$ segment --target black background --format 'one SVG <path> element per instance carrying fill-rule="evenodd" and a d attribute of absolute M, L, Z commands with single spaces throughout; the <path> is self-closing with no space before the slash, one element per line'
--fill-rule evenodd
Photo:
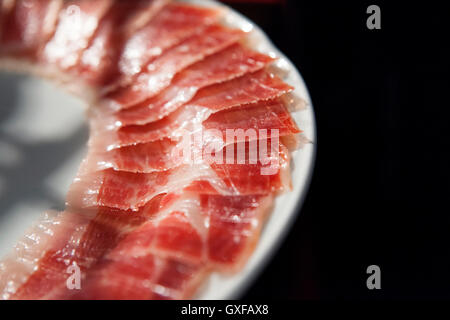
<path fill-rule="evenodd" d="M 294 0 L 272 5 L 238 3 L 232 6 L 252 19 L 265 30 L 277 46 L 295 63 L 305 80 L 311 95 L 317 120 L 317 158 L 311 186 L 301 213 L 284 244 L 244 298 L 307 299 L 345 299 L 450 298 L 450 215 L 448 202 L 450 197 L 449 70 L 450 10 L 440 2 L 425 1 L 419 4 L 399 1 L 312 1 Z M 371 263 L 381 267 L 381 290 L 368 290 L 366 286 L 366 269 Z M 367 8 L 371 3 L 381 7 L 381 30 L 370 30 L 366 28 Z"/>

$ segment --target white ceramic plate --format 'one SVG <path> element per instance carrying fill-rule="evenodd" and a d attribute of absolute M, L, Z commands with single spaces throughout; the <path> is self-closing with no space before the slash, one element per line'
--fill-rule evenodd
<path fill-rule="evenodd" d="M 0 258 L 9 252 L 15 243 L 32 223 L 47 209 L 63 210 L 65 195 L 85 154 L 88 131 L 85 121 L 83 103 L 50 84 L 36 78 L 20 75 L 0 73 Z M 303 80 L 293 64 L 280 52 L 274 46 L 263 32 L 247 18 L 217 2 L 212 0 L 193 0 L 187 2 L 208 6 L 222 6 L 226 11 L 224 23 L 251 32 L 251 45 L 254 49 L 279 57 L 276 66 L 286 71 L 285 81 L 295 87 L 295 95 L 303 98 L 308 104 L 306 109 L 293 114 L 294 118 L 306 137 L 312 142 L 293 153 L 293 168 L 292 172 L 293 190 L 277 198 L 274 208 L 265 225 L 257 246 L 244 269 L 237 274 L 226 276 L 214 273 L 197 295 L 197 299 L 229 299 L 238 298 L 257 276 L 283 240 L 300 209 L 307 191 L 312 172 L 315 155 L 315 123 L 313 110 L 309 95 Z"/>

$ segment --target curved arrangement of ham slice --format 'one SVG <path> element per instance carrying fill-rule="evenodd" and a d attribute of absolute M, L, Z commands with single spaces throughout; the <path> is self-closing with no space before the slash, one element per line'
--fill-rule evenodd
<path fill-rule="evenodd" d="M 290 190 L 290 153 L 301 132 L 292 118 L 287 94 L 293 89 L 268 68 L 275 58 L 246 47 L 246 32 L 220 25 L 221 11 L 167 0 L 122 1 L 118 0 L 1 0 L 0 5 L 0 60 L 58 82 L 80 94 L 89 104 L 88 115 L 91 131 L 88 152 L 67 195 L 66 211 L 58 213 L 46 213 L 17 244 L 13 252 L 0 262 L 0 293 L 2 299 L 180 299 L 194 297 L 211 272 L 237 272 L 246 262 L 257 242 L 261 228 L 277 194 Z M 68 270 L 78 270 L 79 280 L 74 280 Z"/>

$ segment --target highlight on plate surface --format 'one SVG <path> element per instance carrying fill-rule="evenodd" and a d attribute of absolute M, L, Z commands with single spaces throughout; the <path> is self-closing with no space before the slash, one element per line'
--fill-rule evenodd
<path fill-rule="evenodd" d="M 260 232 L 277 196 L 291 190 L 291 153 L 308 141 L 290 114 L 304 106 L 302 99 L 292 94 L 293 87 L 283 81 L 284 73 L 274 65 L 277 56 L 254 50 L 251 31 L 225 24 L 226 9 L 168 0 L 121 1 L 117 0 L 2 0 L 0 4 L 0 64 L 3 69 L 23 72 L 50 80 L 85 101 L 90 132 L 87 153 L 67 194 L 65 211 L 61 212 L 45 212 L 0 263 L 0 296 L 4 299 L 179 299 L 196 297 L 212 272 L 235 274 L 242 269 L 257 244 Z"/>

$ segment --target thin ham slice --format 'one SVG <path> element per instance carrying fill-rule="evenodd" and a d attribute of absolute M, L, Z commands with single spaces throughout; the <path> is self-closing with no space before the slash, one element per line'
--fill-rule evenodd
<path fill-rule="evenodd" d="M 2 274 L 2 281 L 0 287 L 4 298 L 21 299 L 59 299 L 69 294 L 66 282 L 70 274 L 66 273 L 70 266 L 76 264 L 80 269 L 83 283 L 87 273 L 104 255 L 118 244 L 123 237 L 161 210 L 169 203 L 165 199 L 165 195 L 157 196 L 138 212 L 121 211 L 108 208 L 99 208 L 89 211 L 75 211 L 67 210 L 54 217 L 48 215 L 34 228 L 28 232 L 26 237 L 16 246 L 15 255 L 1 264 L 8 273 Z"/>
<path fill-rule="evenodd" d="M 218 19 L 219 13 L 217 10 L 204 8 L 179 3 L 166 5 L 147 25 L 132 34 L 125 44 L 118 62 L 118 67 L 119 75 L 112 77 L 112 81 L 117 84 L 116 77 L 120 79 L 118 83 L 126 85 L 134 79 L 134 76 L 141 72 L 144 68 L 151 60 L 160 55 L 167 49 L 179 43 L 208 25 L 212 24 Z M 107 91 L 117 86 L 113 85 L 105 89 Z"/>
<path fill-rule="evenodd" d="M 67 205 L 76 208 L 85 208 L 103 206 L 126 210 L 130 209 L 136 211 L 154 197 L 163 193 L 172 193 L 190 187 L 190 191 L 202 193 L 207 193 L 230 195 L 265 194 L 285 191 L 291 189 L 289 174 L 289 157 L 284 146 L 279 143 L 279 148 L 273 152 L 270 146 L 266 151 L 265 156 L 266 160 L 254 163 L 245 159 L 243 164 L 232 164 L 209 161 L 202 159 L 195 159 L 193 164 L 181 165 L 173 169 L 148 173 L 135 173 L 108 169 L 100 171 L 94 171 L 89 168 L 89 161 L 85 162 L 70 188 L 67 198 Z M 199 186 L 199 188 L 192 187 L 194 182 L 203 182 Z"/>
<path fill-rule="evenodd" d="M 83 214 L 65 212 L 53 218 L 49 217 L 42 221 L 25 236 L 24 240 L 20 241 L 13 252 L 16 257 L 6 260 L 6 264 L 10 261 L 14 261 L 15 266 L 10 266 L 4 269 L 5 273 L 4 278 L 6 285 L 1 287 L 4 298 L 6 295 L 8 299 L 24 299 L 43 298 L 51 295 L 53 287 L 52 282 L 66 277 L 65 271 L 67 267 L 64 262 L 64 258 L 76 244 L 78 238 L 81 237 L 91 218 Z"/>
<path fill-rule="evenodd" d="M 214 266 L 227 271 L 239 269 L 251 251 L 255 244 L 267 213 L 270 207 L 273 196 L 248 195 L 243 196 L 201 195 L 189 192 L 176 202 L 166 213 L 146 222 L 131 232 L 127 236 L 110 254 L 119 257 L 144 257 L 150 253 L 166 259 L 174 259 L 189 264 L 202 264 L 210 268 Z"/>
<path fill-rule="evenodd" d="M 155 95 L 169 85 L 176 73 L 200 60 L 225 48 L 238 41 L 245 34 L 240 30 L 227 28 L 217 25 L 212 25 L 199 33 L 170 49 L 161 56 L 153 61 L 141 72 L 130 86 L 122 87 L 115 91 L 109 94 L 104 98 L 111 104 L 113 109 L 122 109 L 127 108 L 136 104 Z"/>
<path fill-rule="evenodd" d="M 172 170 L 150 173 L 133 173 L 120 171 L 116 171 L 111 169 L 93 172 L 89 172 L 83 167 L 71 186 L 67 198 L 67 204 L 72 207 L 80 208 L 104 206 L 126 210 L 128 209 L 137 210 L 158 194 L 165 193 L 169 193 L 180 189 L 184 186 L 188 186 L 192 181 L 201 180 L 209 181 L 218 190 L 227 191 L 223 182 L 219 180 L 209 166 L 205 164 L 200 164 L 195 167 L 187 165 L 180 166 Z"/>
<path fill-rule="evenodd" d="M 260 196 L 256 195 L 236 196 L 206 195 L 200 195 L 202 212 L 208 215 L 209 219 L 209 226 L 207 238 L 207 249 L 208 259 L 210 263 L 220 270 L 228 272 L 239 270 L 243 265 L 254 248 L 257 242 L 264 221 L 273 203 L 273 196 Z"/>
<path fill-rule="evenodd" d="M 156 254 L 160 257 L 165 258 L 171 258 L 185 262 L 195 264 L 202 262 L 206 262 L 205 242 L 208 230 L 206 222 L 208 215 L 201 211 L 199 196 L 198 194 L 190 193 L 172 194 L 170 205 L 166 206 L 165 210 L 160 210 L 156 215 L 129 233 L 109 255 L 112 256 L 129 256 L 138 257 L 147 255 L 149 253 Z"/>
<path fill-rule="evenodd" d="M 147 24 L 170 0 L 139 0 L 137 1 L 115 1 L 111 8 L 100 22 L 99 26 L 88 48 L 84 50 L 78 64 L 73 67 L 72 72 L 77 75 L 82 77 L 87 84 L 96 88 L 105 85 L 113 76 L 118 74 L 118 60 L 125 44 L 129 37 L 139 29 Z"/>
<path fill-rule="evenodd" d="M 112 115 L 112 119 L 109 119 L 109 125 L 124 126 L 134 124 L 144 124 L 161 119 L 181 106 L 185 103 L 190 101 L 197 93 L 201 89 L 208 86 L 228 81 L 261 69 L 274 60 L 267 56 L 245 48 L 238 44 L 227 49 L 222 51 L 184 70 L 175 77 L 170 87 L 169 87 L 156 96 L 128 109 L 122 110 Z"/>
<path fill-rule="evenodd" d="M 266 100 L 251 104 L 241 104 L 237 107 L 212 114 L 203 123 L 203 127 L 206 129 L 216 129 L 225 133 L 226 130 L 251 129 L 257 130 L 266 129 L 278 129 L 280 137 L 281 136 L 298 133 L 300 132 L 285 104 L 281 99 L 276 99 L 272 100 Z M 213 106 L 215 106 L 215 107 L 219 106 L 219 102 Z"/>
<path fill-rule="evenodd" d="M 227 82 L 214 85 L 201 89 L 188 104 L 191 106 L 207 108 L 211 110 L 211 112 L 257 101 L 269 99 L 280 96 L 292 90 L 292 87 L 288 85 L 272 74 L 265 71 L 262 71 L 246 75 Z M 182 101 L 169 99 L 166 97 L 159 97 L 158 102 L 145 106 L 147 107 L 140 106 L 119 112 L 116 117 L 118 122 L 123 126 L 132 125 L 136 124 L 141 125 L 161 119 L 176 110 L 182 103 Z"/>
<path fill-rule="evenodd" d="M 179 211 L 172 211 L 158 221 L 148 221 L 128 235 L 89 276 L 86 288 L 76 294 L 75 298 L 96 299 L 178 299 L 188 297 L 192 294 L 192 288 L 213 268 L 227 272 L 235 271 L 241 268 L 256 244 L 262 225 L 273 200 L 273 196 L 243 196 L 193 195 L 189 203 L 184 202 L 178 206 Z M 203 230 L 199 230 L 189 218 L 198 215 L 202 215 Z M 138 274 L 131 278 L 130 274 Z"/>
<path fill-rule="evenodd" d="M 27 281 L 27 279 L 36 267 L 37 263 L 41 257 L 43 252 L 48 249 L 49 245 L 53 242 L 65 242 L 66 238 L 63 237 L 66 226 L 60 223 L 63 219 L 70 221 L 72 217 L 68 216 L 59 216 L 54 212 L 46 212 L 35 224 L 35 225 L 26 232 L 25 236 L 16 243 L 11 253 L 0 262 L 0 295 L 1 299 L 10 299 L 20 286 Z M 74 219 L 82 219 L 83 217 L 74 217 Z M 61 233 L 59 230 L 63 230 Z"/>
<path fill-rule="evenodd" d="M 132 172 L 140 172 L 147 173 L 157 171 L 164 171 L 175 167 L 181 164 L 173 158 L 173 153 L 179 142 L 166 138 L 152 142 L 114 149 L 110 151 L 90 149 L 90 152 L 87 158 L 89 162 L 89 170 L 97 171 L 111 168 L 118 170 Z"/>
<path fill-rule="evenodd" d="M 29 233 L 23 242 L 18 243 L 24 249 L 16 248 L 14 257 L 1 264 L 1 268 L 10 272 L 3 274 L 1 286 L 4 298 L 21 299 L 60 299 L 72 297 L 74 292 L 67 288 L 66 280 L 71 275 L 67 273 L 68 267 L 75 264 L 80 268 L 82 285 L 89 284 L 90 280 L 86 279 L 89 274 L 94 273 L 98 265 L 103 266 L 104 256 L 119 244 L 123 243 L 116 251 L 122 251 L 125 244 L 127 248 L 127 241 L 122 241 L 129 232 L 136 234 L 133 230 L 144 222 L 158 214 L 164 215 L 165 211 L 170 210 L 176 198 L 169 195 L 163 195 L 154 199 L 138 212 L 123 211 L 106 208 L 98 208 L 92 211 L 78 212 L 67 211 L 55 217 L 46 217 L 33 229 Z M 168 264 L 155 279 L 156 281 L 167 282 L 175 280 L 170 277 L 176 270 L 172 270 L 173 264 L 181 265 L 172 260 L 163 263 Z M 18 264 L 27 262 L 27 271 L 23 267 L 17 268 Z M 103 293 L 96 298 L 108 297 L 107 293 Z M 142 265 L 136 264 L 133 270 L 138 270 Z M 114 251 L 108 257 L 119 256 Z M 129 274 L 130 278 L 135 278 L 137 274 Z M 130 299 L 129 293 L 123 297 Z M 171 225 L 170 220 L 166 227 Z M 14 266 L 15 270 L 10 269 Z"/>
<path fill-rule="evenodd" d="M 249 134 L 242 136 L 247 141 L 260 138 L 259 132 L 266 130 L 266 136 L 261 138 L 270 138 L 271 131 L 275 129 L 279 138 L 289 135 L 294 135 L 300 132 L 283 102 L 279 100 L 272 100 L 259 102 L 218 112 L 209 117 L 202 125 L 201 131 L 194 127 L 191 131 L 185 130 L 177 135 L 175 130 L 172 131 L 174 137 L 179 137 L 178 141 L 166 138 L 146 143 L 141 143 L 117 148 L 107 151 L 103 149 L 92 147 L 88 156 L 90 170 L 102 170 L 110 168 L 117 170 L 133 172 L 148 172 L 168 170 L 180 165 L 183 161 L 183 157 L 178 156 L 188 142 L 190 153 L 204 153 L 211 144 L 215 143 L 215 149 L 222 148 L 227 144 L 226 137 L 226 130 L 238 130 L 242 128 L 254 130 L 255 135 Z M 201 145 L 194 145 L 197 133 L 202 135 Z M 230 143 L 240 142 L 242 137 L 238 137 Z M 207 130 L 217 130 L 212 133 Z"/>
<path fill-rule="evenodd" d="M 105 122 L 110 123 L 109 119 L 95 119 L 93 123 L 94 128 L 90 143 L 93 150 L 109 150 L 120 147 L 141 143 L 146 143 L 168 137 L 176 139 L 191 132 L 201 130 L 201 123 L 207 119 L 211 114 L 234 107 L 246 104 L 246 105 L 278 97 L 290 91 L 291 87 L 284 83 L 279 78 L 264 71 L 259 71 L 227 82 L 221 83 L 201 89 L 193 100 L 178 109 L 164 118 L 144 125 L 128 125 L 116 130 L 102 130 Z M 148 114 L 144 108 L 128 114 L 128 121 L 133 122 L 140 118 L 139 113 Z M 246 128 L 245 124 L 242 128 Z"/>
<path fill-rule="evenodd" d="M 102 0 L 96 1 L 86 0 L 70 1 L 65 1 L 63 6 L 60 12 L 54 35 L 45 46 L 40 54 L 41 61 L 53 67 L 57 66 L 63 70 L 73 66 L 77 63 L 82 52 L 88 45 L 98 26 L 100 20 L 112 4 L 112 0 Z"/>
<path fill-rule="evenodd" d="M 11 280 L 12 276 L 25 275 L 17 269 L 8 273 L 9 290 L 6 297 L 16 299 L 178 299 L 191 296 L 200 282 L 213 267 L 223 271 L 234 271 L 242 265 L 256 242 L 265 216 L 270 206 L 272 196 L 237 196 L 201 195 L 188 193 L 180 197 L 162 196 L 154 200 L 142 210 L 136 213 L 100 208 L 88 215 L 67 211 L 54 218 L 47 218 L 41 221 L 40 228 L 30 232 L 28 242 L 39 243 L 40 249 L 24 243 L 25 248 L 34 255 L 29 257 L 18 251 L 20 258 L 13 261 L 29 261 L 33 265 L 22 281 Z M 81 290 L 71 290 L 67 288 L 68 267 L 75 264 L 81 269 Z M 47 242 L 40 239 L 47 237 Z M 41 256 L 36 258 L 36 251 Z"/>
<path fill-rule="evenodd" d="M 13 4 L 9 4 L 5 0 L 3 4 L 8 6 L 2 15 L 0 45 L 0 53 L 8 56 L 12 55 L 16 58 L 32 58 L 36 52 L 49 38 L 53 34 L 59 11 L 63 4 L 62 0 L 44 0 L 40 1 L 20 0 L 15 1 L 8 1 Z"/>
<path fill-rule="evenodd" d="M 263 195 L 280 193 L 292 189 L 290 174 L 290 155 L 286 147 L 276 139 L 266 141 L 260 140 L 252 146 L 251 142 L 239 143 L 228 145 L 219 156 L 219 161 L 215 158 L 204 158 L 221 182 L 225 184 L 228 195 Z M 213 180 L 201 179 L 197 179 L 187 186 L 184 190 L 204 194 L 215 194 L 222 193 L 210 182 Z M 254 150 L 254 154 L 250 149 Z M 224 159 L 221 163 L 220 159 Z"/>
<path fill-rule="evenodd" d="M 199 219 L 197 216 L 200 211 L 198 197 L 190 198 L 183 196 L 182 200 L 172 197 L 170 204 L 155 217 L 149 220 L 125 236 L 114 249 L 104 256 L 88 274 L 81 290 L 68 297 L 78 299 L 177 299 L 189 297 L 207 273 L 207 265 L 201 263 L 200 255 L 204 252 L 203 248 L 204 242 L 191 219 Z M 161 254 L 168 251 L 172 254 Z M 187 255 L 191 259 L 184 259 Z"/>
<path fill-rule="evenodd" d="M 84 299 L 177 299 L 189 297 L 193 290 L 212 268 L 227 272 L 238 270 L 243 264 L 255 245 L 265 218 L 273 200 L 272 196 L 231 196 L 189 194 L 157 218 L 146 222 L 131 232 L 90 271 L 85 281 L 86 285 L 70 298 Z"/>
<path fill-rule="evenodd" d="M 110 255 L 90 273 L 86 281 L 86 287 L 66 298 L 74 299 L 105 300 L 150 300 L 185 299 L 191 296 L 208 273 L 204 265 L 196 264 L 189 264 L 173 259 L 165 259 L 153 254 L 149 254 L 139 257 Z"/>

